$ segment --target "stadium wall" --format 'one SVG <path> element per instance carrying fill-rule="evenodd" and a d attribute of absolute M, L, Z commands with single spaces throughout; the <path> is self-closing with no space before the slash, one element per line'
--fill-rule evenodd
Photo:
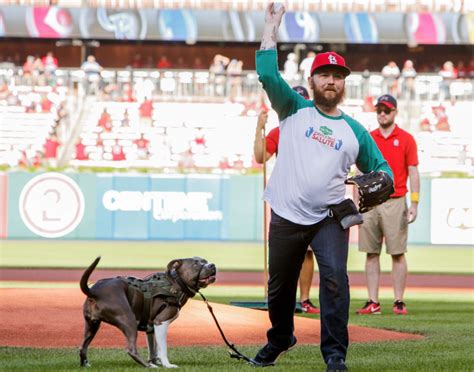
<path fill-rule="evenodd" d="M 40 238 L 85 239 L 185 240 L 261 241 L 263 237 L 262 175 L 172 175 L 72 173 L 36 173 L 12 172 L 0 175 L 0 237 L 17 239 Z M 474 187 L 474 179 L 438 179 L 422 178 L 420 203 L 417 220 L 409 228 L 409 244 L 474 244 L 472 197 L 465 198 Z M 357 242 L 357 229 L 351 232 L 351 242 Z M 443 190 L 453 191 L 448 195 Z"/>
<path fill-rule="evenodd" d="M 7 219 L 8 203 L 7 180 L 6 174 L 0 174 L 0 238 L 5 238 L 7 235 Z"/>
<path fill-rule="evenodd" d="M 91 174 L 25 173 L 15 172 L 7 174 L 10 206 L 8 210 L 7 238 L 30 238 L 105 239 L 239 240 L 261 240 L 263 205 L 261 201 L 262 187 L 261 176 L 168 175 Z"/>

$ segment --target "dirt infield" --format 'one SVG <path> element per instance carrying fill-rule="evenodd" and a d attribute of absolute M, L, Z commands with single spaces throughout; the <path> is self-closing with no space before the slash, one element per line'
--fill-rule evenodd
<path fill-rule="evenodd" d="M 83 327 L 82 306 L 85 296 L 77 289 L 0 289 L 0 346 L 48 348 L 79 347 L 82 340 Z M 198 300 L 191 300 L 183 309 L 180 316 L 170 328 L 169 345 L 174 346 L 224 345 L 216 327 L 204 303 Z M 214 312 L 229 340 L 238 345 L 258 345 L 264 343 L 266 331 L 269 326 L 268 314 L 266 312 L 213 303 Z M 374 342 L 396 340 L 419 339 L 423 336 L 355 326 L 350 326 L 349 333 L 351 342 Z M 319 342 L 320 320 L 299 317 L 295 317 L 296 335 L 300 344 L 314 344 Z M 93 342 L 92 346 L 110 348 L 125 347 L 124 336 L 114 327 L 104 324 Z M 145 347 L 145 336 L 140 334 L 139 345 Z"/>

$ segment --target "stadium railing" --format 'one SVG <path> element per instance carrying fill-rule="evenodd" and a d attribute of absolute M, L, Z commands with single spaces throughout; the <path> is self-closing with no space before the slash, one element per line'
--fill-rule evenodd
<path fill-rule="evenodd" d="M 154 94 L 166 96 L 181 97 L 197 96 L 206 97 L 228 97 L 232 92 L 232 88 L 244 97 L 257 93 L 261 88 L 255 71 L 245 71 L 239 76 L 216 75 L 206 70 L 178 70 L 134 69 L 105 69 L 101 71 L 99 84 L 101 88 L 113 85 L 120 89 L 124 84 L 139 85 L 146 81 L 150 81 L 154 89 Z M 436 73 L 420 73 L 414 79 L 413 92 L 406 92 L 403 82 L 403 77 L 399 79 L 400 83 L 399 98 L 419 101 L 451 99 L 462 100 L 470 100 L 474 99 L 473 79 L 455 79 L 446 86 L 446 82 Z M 379 73 L 372 72 L 368 73 L 354 72 L 346 80 L 346 98 L 351 99 L 364 99 L 367 95 L 377 96 L 386 92 L 387 88 L 383 76 Z M 76 68 L 62 68 L 55 71 L 52 83 L 66 86 L 73 91 L 79 87 L 83 88 L 87 81 L 85 72 Z M 13 69 L 0 69 L 0 82 L 18 85 L 28 84 L 33 77 L 24 77 L 21 67 Z M 306 81 L 300 77 L 290 83 L 304 85 Z"/>

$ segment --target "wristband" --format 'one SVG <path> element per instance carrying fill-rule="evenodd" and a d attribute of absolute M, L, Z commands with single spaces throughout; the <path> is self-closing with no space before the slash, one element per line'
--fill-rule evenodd
<path fill-rule="evenodd" d="M 410 198 L 411 202 L 417 202 L 418 204 L 419 200 L 419 192 L 411 192 Z"/>

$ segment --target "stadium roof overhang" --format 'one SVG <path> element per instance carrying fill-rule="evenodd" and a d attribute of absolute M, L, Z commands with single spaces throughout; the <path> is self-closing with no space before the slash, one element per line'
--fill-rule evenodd
<path fill-rule="evenodd" d="M 264 26 L 263 8 L 268 0 L 228 0 L 218 1 L 196 0 L 0 0 L 0 4 L 9 3 L 0 9 L 0 37 L 7 37 L 94 40 L 133 40 L 194 43 L 201 42 L 227 42 L 248 43 L 260 41 Z M 451 44 L 474 45 L 474 12 L 463 13 L 468 6 L 474 8 L 474 0 L 316 0 L 310 1 L 292 0 L 279 28 L 278 40 L 283 43 L 406 44 L 412 46 L 430 44 L 440 45 Z M 426 11 L 430 6 L 443 11 Z"/>
<path fill-rule="evenodd" d="M 474 1 L 470 0 L 353 0 L 293 0 L 285 2 L 289 11 L 330 12 L 457 12 L 466 13 L 474 11 Z M 150 0 L 0 0 L 0 5 L 43 6 L 78 7 L 95 7 L 119 9 L 140 9 L 144 8 L 167 9 L 195 9 L 218 10 L 253 11 L 264 10 L 269 0 Z"/>

